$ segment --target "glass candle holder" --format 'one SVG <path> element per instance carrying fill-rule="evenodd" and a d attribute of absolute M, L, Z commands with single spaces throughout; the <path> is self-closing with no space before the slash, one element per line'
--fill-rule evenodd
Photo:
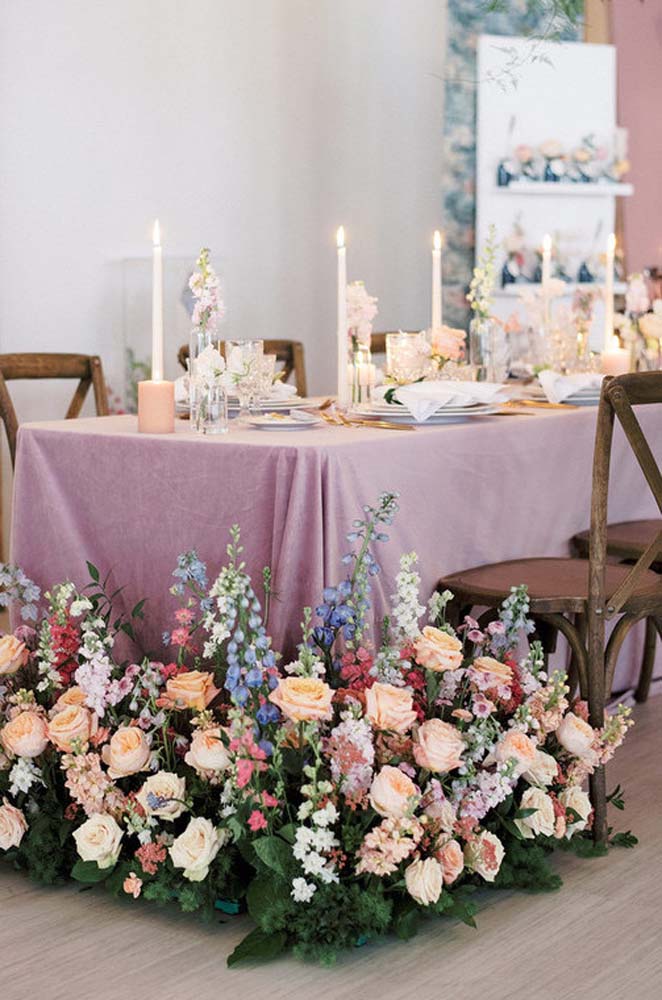
<path fill-rule="evenodd" d="M 406 383 L 416 381 L 425 375 L 429 366 L 429 359 L 430 351 L 425 332 L 399 332 L 386 335 L 387 374 L 398 383 Z"/>
<path fill-rule="evenodd" d="M 508 373 L 509 361 L 509 347 L 506 335 L 501 325 L 490 317 L 475 316 L 470 322 L 469 337 L 470 362 L 474 369 L 475 381 L 500 382 L 504 381 Z"/>
<path fill-rule="evenodd" d="M 371 352 L 368 346 L 357 344 L 352 351 L 352 360 L 350 366 L 350 375 L 351 397 L 353 404 L 370 402 L 372 395 L 372 390 L 376 381 L 376 367 L 371 360 Z"/>

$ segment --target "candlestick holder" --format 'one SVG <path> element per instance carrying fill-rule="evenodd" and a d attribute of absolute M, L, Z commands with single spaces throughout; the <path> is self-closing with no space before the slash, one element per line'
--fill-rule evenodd
<path fill-rule="evenodd" d="M 138 430 L 142 433 L 160 434 L 173 433 L 175 428 L 175 408 L 174 385 L 172 381 L 158 380 L 146 380 L 138 383 Z"/>

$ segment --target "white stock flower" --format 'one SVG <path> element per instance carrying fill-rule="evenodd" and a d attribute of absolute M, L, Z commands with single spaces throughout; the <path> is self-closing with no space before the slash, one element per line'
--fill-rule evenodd
<path fill-rule="evenodd" d="M 295 902 L 309 902 L 316 891 L 317 887 L 314 883 L 309 883 L 302 877 L 293 878 L 292 884 L 291 895 Z"/>

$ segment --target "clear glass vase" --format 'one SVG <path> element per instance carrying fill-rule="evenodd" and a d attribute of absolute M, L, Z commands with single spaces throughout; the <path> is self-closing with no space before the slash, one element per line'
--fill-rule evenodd
<path fill-rule="evenodd" d="M 372 388 L 376 380 L 376 367 L 372 364 L 370 347 L 357 342 L 353 345 L 350 372 L 351 400 L 354 405 L 371 401 L 372 395 Z"/>
<path fill-rule="evenodd" d="M 227 394 L 225 388 L 222 384 L 198 386 L 198 431 L 206 435 L 214 435 L 226 433 L 228 429 L 228 411 Z"/>
<path fill-rule="evenodd" d="M 473 368 L 476 381 L 503 382 L 507 376 L 509 364 L 509 349 L 508 340 L 502 325 L 490 317 L 475 316 L 471 321 L 469 331 L 469 344 L 470 362 Z"/>
<path fill-rule="evenodd" d="M 200 423 L 200 394 L 204 392 L 204 388 L 196 377 L 195 363 L 197 358 L 207 347 L 212 345 L 212 338 L 210 333 L 199 328 L 195 328 L 191 331 L 189 345 L 189 411 L 191 427 L 196 430 L 201 430 Z"/>

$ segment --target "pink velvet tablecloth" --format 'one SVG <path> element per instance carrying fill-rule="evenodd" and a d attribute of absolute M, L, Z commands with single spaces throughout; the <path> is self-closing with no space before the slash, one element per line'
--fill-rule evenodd
<path fill-rule="evenodd" d="M 383 573 L 374 579 L 373 607 L 378 621 L 390 596 L 400 554 L 416 549 L 426 599 L 440 575 L 487 562 L 537 555 L 568 555 L 571 535 L 587 526 L 596 407 L 564 412 L 537 410 L 530 415 L 473 419 L 466 423 L 419 428 L 414 432 L 324 426 L 312 430 L 268 432 L 232 426 L 227 436 L 198 437 L 180 420 L 173 436 L 138 435 L 135 417 L 125 416 L 26 424 L 19 431 L 13 512 L 12 557 L 42 588 L 67 578 L 80 585 L 87 582 L 86 559 L 104 571 L 113 570 L 113 583 L 126 586 L 119 599 L 127 611 L 143 596 L 149 600 L 139 638 L 143 650 L 161 655 L 161 632 L 171 626 L 175 600 L 168 592 L 178 554 L 194 547 L 213 575 L 222 567 L 230 525 L 240 523 L 247 564 L 258 584 L 263 566 L 271 565 L 277 596 L 268 626 L 277 649 L 291 650 L 297 641 L 302 607 L 317 604 L 323 587 L 343 579 L 341 558 L 348 548 L 345 536 L 353 518 L 383 490 L 399 491 L 401 512 L 390 531 L 391 542 L 377 548 Z M 618 428 L 614 445 L 610 517 L 613 521 L 656 516 L 657 510 Z M 637 675 L 642 641 L 637 634 L 623 650 L 615 687 L 627 687 Z M 639 415 L 653 445 L 662 441 L 662 411 L 652 407 Z"/>

